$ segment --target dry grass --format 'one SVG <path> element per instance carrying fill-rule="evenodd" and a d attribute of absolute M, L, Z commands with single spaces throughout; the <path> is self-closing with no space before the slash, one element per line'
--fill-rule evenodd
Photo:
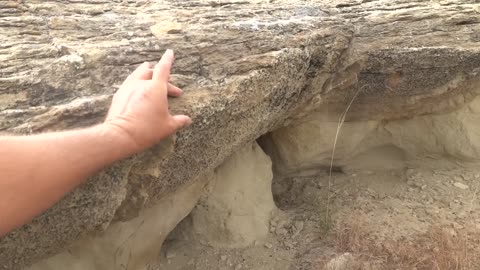
<path fill-rule="evenodd" d="M 420 235 L 413 241 L 398 241 L 388 240 L 376 241 L 370 229 L 369 223 L 367 219 L 364 215 L 358 213 L 354 213 L 342 222 L 335 225 L 332 231 L 332 235 L 334 239 L 335 250 L 337 254 L 351 253 L 355 258 L 355 262 L 347 269 L 358 270 L 362 270 L 371 269 L 372 262 L 376 267 L 372 269 L 400 269 L 435 270 L 471 270 L 480 269 L 480 234 L 469 234 L 465 232 L 448 230 L 444 228 L 433 226 L 426 234 Z"/>
<path fill-rule="evenodd" d="M 341 129 L 346 119 L 346 117 L 353 103 L 364 88 L 367 85 L 363 85 L 365 86 L 359 88 L 355 93 L 348 104 L 343 112 L 340 116 L 337 127 L 336 132 L 333 143 L 332 152 L 330 162 L 329 174 L 328 179 L 328 191 L 326 209 L 326 213 L 325 220 L 327 223 L 330 222 L 330 200 L 333 195 L 331 192 L 332 178 L 332 174 L 334 166 L 335 153 L 336 147 Z"/>

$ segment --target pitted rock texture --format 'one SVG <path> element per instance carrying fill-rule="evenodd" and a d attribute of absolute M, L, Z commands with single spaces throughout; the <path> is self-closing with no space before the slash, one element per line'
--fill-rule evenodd
<path fill-rule="evenodd" d="M 166 48 L 175 48 L 177 59 L 171 80 L 186 91 L 184 97 L 172 101 L 171 110 L 191 115 L 194 122 L 192 126 L 156 147 L 104 170 L 68 196 L 53 208 L 30 223 L 0 239 L 0 268 L 17 269 L 58 252 L 79 237 L 105 229 L 113 221 L 126 221 L 135 218 L 142 209 L 150 207 L 167 195 L 216 167 L 238 148 L 268 132 L 301 120 L 314 109 L 335 120 L 353 97 L 357 96 L 347 120 L 375 120 L 396 119 L 454 110 L 473 99 L 480 88 L 480 9 L 476 0 L 437 1 L 406 0 L 250 1 L 107 1 L 26 0 L 22 1 L 0 1 L 0 131 L 7 133 L 27 134 L 88 126 L 101 122 L 106 112 L 112 95 L 130 71 L 144 61 L 157 61 Z"/>

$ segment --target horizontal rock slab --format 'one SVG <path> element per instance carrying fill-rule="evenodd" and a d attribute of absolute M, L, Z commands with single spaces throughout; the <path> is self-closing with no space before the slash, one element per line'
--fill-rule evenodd
<path fill-rule="evenodd" d="M 103 121 L 112 95 L 128 74 L 143 61 L 157 61 L 166 48 L 174 48 L 177 58 L 171 80 L 185 90 L 184 97 L 170 100 L 173 112 L 192 115 L 192 126 L 154 148 L 107 168 L 70 194 L 54 207 L 30 223 L 0 239 L 0 268 L 18 269 L 59 252 L 75 240 L 96 232 L 100 233 L 112 223 L 134 219 L 142 211 L 218 166 L 238 148 L 275 129 L 300 121 L 313 110 L 335 119 L 354 98 L 347 121 L 396 119 L 454 110 L 473 99 L 480 89 L 480 12 L 475 0 L 441 1 L 413 1 L 391 0 L 366 1 L 346 0 L 312 1 L 195 1 L 191 0 L 173 1 L 65 1 L 0 1 L 0 132 L 28 134 L 89 126 Z"/>

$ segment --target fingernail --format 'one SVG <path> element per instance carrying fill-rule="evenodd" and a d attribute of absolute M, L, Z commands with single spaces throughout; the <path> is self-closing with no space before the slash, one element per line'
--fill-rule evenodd
<path fill-rule="evenodd" d="M 159 61 L 160 62 L 162 58 L 163 60 L 164 56 L 166 58 L 174 57 L 174 54 L 172 49 L 167 49 Z"/>
<path fill-rule="evenodd" d="M 192 124 L 192 120 L 193 119 L 189 118 L 188 119 L 186 122 L 184 127 L 187 127 L 191 125 Z"/>
<path fill-rule="evenodd" d="M 174 57 L 174 51 L 171 49 L 167 49 L 165 53 L 166 55 L 170 57 Z"/>

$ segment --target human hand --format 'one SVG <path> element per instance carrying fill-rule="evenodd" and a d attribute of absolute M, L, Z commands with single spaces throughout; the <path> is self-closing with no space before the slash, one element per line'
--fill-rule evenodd
<path fill-rule="evenodd" d="M 191 120 L 188 116 L 182 115 L 171 115 L 168 108 L 168 100 L 167 95 L 174 96 L 181 96 L 182 90 L 168 83 L 170 76 L 170 70 L 174 60 L 174 55 L 172 50 L 167 50 L 152 70 L 147 62 L 142 64 L 128 77 L 114 96 L 112 102 L 111 106 L 104 124 L 109 129 L 113 129 L 115 133 L 125 137 L 128 142 L 133 144 L 134 152 L 142 150 L 151 146 L 172 134 L 179 129 L 187 126 L 191 124 Z"/>

